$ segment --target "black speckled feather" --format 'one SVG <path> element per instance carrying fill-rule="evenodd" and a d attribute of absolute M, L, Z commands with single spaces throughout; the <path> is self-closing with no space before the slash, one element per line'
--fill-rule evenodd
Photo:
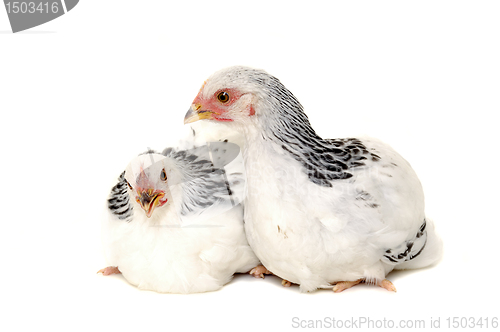
<path fill-rule="evenodd" d="M 331 180 L 341 180 L 351 178 L 352 174 L 351 170 L 365 166 L 367 160 L 375 162 L 381 159 L 378 155 L 368 150 L 364 144 L 358 139 L 353 138 L 339 139 L 321 139 L 311 126 L 302 106 L 291 92 L 275 77 L 255 71 L 246 74 L 255 82 L 264 87 L 267 95 L 266 99 L 276 111 L 265 115 L 269 130 L 264 133 L 264 138 L 275 142 L 293 158 L 302 164 L 303 170 L 311 181 L 321 186 L 332 187 Z"/>
<path fill-rule="evenodd" d="M 427 242 L 426 219 L 424 221 L 414 238 L 408 241 L 394 249 L 390 249 L 386 250 L 383 256 L 382 261 L 389 264 L 393 265 L 401 263 L 407 261 L 411 260 L 419 256 L 425 247 Z"/>
<path fill-rule="evenodd" d="M 125 175 L 125 171 L 118 177 L 118 183 L 113 187 L 109 196 L 108 203 L 108 208 L 113 215 L 117 216 L 117 218 L 121 220 L 130 221 L 133 214 L 133 208 L 129 201 L 129 195 L 127 191 L 127 183 L 124 176 Z"/>

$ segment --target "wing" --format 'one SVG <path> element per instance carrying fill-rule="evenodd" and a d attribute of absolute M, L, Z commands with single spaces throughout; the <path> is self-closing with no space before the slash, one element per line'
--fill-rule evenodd
<path fill-rule="evenodd" d="M 133 214 L 133 208 L 129 201 L 129 196 L 127 190 L 127 184 L 125 178 L 125 171 L 118 177 L 118 182 L 112 189 L 108 199 L 108 208 L 111 214 L 117 217 L 118 219 L 130 222 Z"/>
<path fill-rule="evenodd" d="M 368 150 L 361 140 L 355 138 L 335 139 L 328 139 L 324 140 L 316 136 L 306 135 L 298 135 L 293 139 L 289 139 L 281 146 L 284 150 L 290 153 L 292 157 L 301 163 L 306 173 L 311 181 L 321 186 L 330 187 L 332 186 L 331 180 L 336 180 L 347 179 L 353 176 L 352 170 L 367 166 L 367 163 L 374 162 L 380 160 L 380 156 Z"/>

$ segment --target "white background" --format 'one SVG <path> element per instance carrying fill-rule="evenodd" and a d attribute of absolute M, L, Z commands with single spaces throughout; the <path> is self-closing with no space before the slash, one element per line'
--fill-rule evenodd
<path fill-rule="evenodd" d="M 12 35 L 5 10 L 0 7 L 0 90 L 1 128 L 0 199 L 2 211 L 0 234 L 2 330 L 67 330 L 178 331 L 189 328 L 228 330 L 292 330 L 292 317 L 304 320 L 367 318 L 396 321 L 422 319 L 430 329 L 430 320 L 441 316 L 441 329 L 446 328 L 446 317 L 498 317 L 498 237 L 499 233 L 498 116 L 500 105 L 500 5 L 495 1 L 311 1 L 215 2 L 86 0 L 55 21 Z M 184 114 L 204 80 L 215 70 L 237 64 L 261 68 L 279 78 L 300 100 L 317 132 L 328 138 L 366 134 L 384 139 L 410 161 L 422 181 L 426 195 L 426 213 L 434 219 L 445 242 L 445 257 L 435 268 L 390 274 L 398 294 L 363 284 L 338 295 L 326 290 L 300 294 L 297 286 L 282 288 L 279 279 L 271 276 L 262 281 L 242 274 L 218 292 L 188 295 L 159 294 L 135 289 L 120 276 L 102 277 L 95 272 L 106 265 L 100 247 L 100 217 L 110 187 L 132 157 L 150 147 L 161 149 L 182 128 Z"/>

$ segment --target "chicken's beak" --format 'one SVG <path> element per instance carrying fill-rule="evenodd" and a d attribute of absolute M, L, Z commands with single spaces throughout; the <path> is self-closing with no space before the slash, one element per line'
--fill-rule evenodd
<path fill-rule="evenodd" d="M 147 217 L 150 218 L 152 215 L 154 210 L 160 203 L 160 199 L 164 197 L 164 193 L 160 191 L 153 191 L 153 189 L 146 189 L 148 190 L 143 190 L 139 192 L 138 191 L 139 197 L 138 196 L 137 201 L 141 206 L 145 212 Z"/>
<path fill-rule="evenodd" d="M 213 120 L 213 116 L 214 112 L 207 110 L 202 110 L 200 104 L 193 104 L 188 111 L 185 116 L 184 120 L 184 124 L 192 123 L 197 121 L 200 120 L 206 119 Z"/>

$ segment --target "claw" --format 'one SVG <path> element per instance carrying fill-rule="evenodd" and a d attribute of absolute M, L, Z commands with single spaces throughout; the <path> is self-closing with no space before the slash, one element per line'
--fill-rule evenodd
<path fill-rule="evenodd" d="M 290 287 L 292 283 L 291 282 L 284 279 L 282 281 L 282 286 L 286 287 Z"/>

